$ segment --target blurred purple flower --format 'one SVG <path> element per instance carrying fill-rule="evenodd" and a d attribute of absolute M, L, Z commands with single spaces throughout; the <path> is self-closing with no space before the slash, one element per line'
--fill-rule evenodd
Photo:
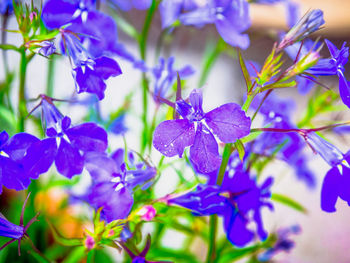
<path fill-rule="evenodd" d="M 190 104 L 186 103 L 183 99 L 179 99 L 176 103 L 176 111 L 184 118 L 164 121 L 157 126 L 154 132 L 153 141 L 154 147 L 164 155 L 170 157 L 177 155 L 181 157 L 186 147 L 190 146 L 190 159 L 197 171 L 204 173 L 208 173 L 215 170 L 220 166 L 221 160 L 218 150 L 218 145 L 213 133 L 224 143 L 231 143 L 249 134 L 250 130 L 250 118 L 246 116 L 244 111 L 242 111 L 240 106 L 234 103 L 225 104 L 205 114 L 202 108 L 202 91 L 198 89 L 194 89 L 191 93 L 189 98 Z"/>
<path fill-rule="evenodd" d="M 181 77 L 179 78 L 184 79 L 194 74 L 195 70 L 189 65 L 184 66 L 180 69 L 174 69 L 175 56 L 174 58 L 173 56 L 167 59 L 167 60 L 163 58 L 159 58 L 159 64 L 155 66 L 152 70 L 153 75 L 155 79 L 154 90 L 153 96 L 156 103 L 160 103 L 159 98 L 165 98 L 168 91 L 174 83 L 177 77 L 177 73 Z"/>
<path fill-rule="evenodd" d="M 289 252 L 294 248 L 295 244 L 295 242 L 288 237 L 292 234 L 298 234 L 302 231 L 299 225 L 295 225 L 288 228 L 280 229 L 277 233 L 277 241 L 274 246 L 258 256 L 259 261 L 264 262 L 270 262 L 275 255 L 280 252 Z"/>
<path fill-rule="evenodd" d="M 151 179 L 155 176 L 157 172 L 155 168 L 147 166 L 143 163 L 134 163 L 134 158 L 133 154 L 129 154 L 129 165 L 133 169 L 127 170 L 124 161 L 124 150 L 120 149 L 109 157 L 105 154 L 96 152 L 89 152 L 85 154 L 85 166 L 93 179 L 93 184 L 89 190 L 86 199 L 96 209 L 103 207 L 101 214 L 108 222 L 119 219 L 123 219 L 127 217 L 133 205 L 133 190 L 135 187 L 140 185 L 142 190 L 143 189 L 147 188 Z"/>
<path fill-rule="evenodd" d="M 39 43 L 38 46 L 40 46 L 38 53 L 42 55 L 43 56 L 47 57 L 55 53 L 56 52 L 56 48 L 53 41 L 43 41 Z"/>
<path fill-rule="evenodd" d="M 128 11 L 133 8 L 144 10 L 149 8 L 152 2 L 152 0 L 127 0 L 129 1 L 123 0 L 109 0 L 110 2 L 114 4 L 122 10 L 124 11 Z"/>
<path fill-rule="evenodd" d="M 1 0 L 0 3 L 0 13 L 1 15 L 12 14 L 13 12 L 13 0 Z"/>

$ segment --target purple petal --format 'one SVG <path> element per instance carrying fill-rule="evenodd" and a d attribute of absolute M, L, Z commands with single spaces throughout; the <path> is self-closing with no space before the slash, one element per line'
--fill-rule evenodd
<path fill-rule="evenodd" d="M 88 67 L 85 68 L 84 72 L 81 67 L 79 67 L 75 69 L 74 68 L 73 75 L 75 75 L 75 79 L 77 86 L 77 92 L 79 93 L 86 92 L 96 94 L 100 101 L 101 100 L 105 97 L 104 92 L 106 89 L 106 85 L 102 77 L 101 77 L 93 70 L 92 70 Z"/>
<path fill-rule="evenodd" d="M 119 219 L 123 219 L 127 217 L 132 207 L 133 203 L 133 199 L 131 194 L 125 187 L 118 191 L 115 191 L 114 187 L 114 183 L 107 182 L 103 183 L 95 184 L 92 188 L 88 198 L 90 202 L 96 209 L 103 206 L 102 215 L 108 222 Z"/>
<path fill-rule="evenodd" d="M 153 139 L 153 143 L 154 147 L 164 155 L 170 157 L 177 155 L 181 157 L 183 153 L 185 148 L 193 144 L 195 135 L 195 131 L 194 124 L 186 119 L 179 119 L 177 120 L 170 120 L 160 123 L 157 127 L 154 132 Z"/>
<path fill-rule="evenodd" d="M 243 137 L 249 134 L 250 130 L 250 126 L 251 122 L 249 117 L 246 116 L 244 111 L 242 111 L 240 106 L 234 103 L 229 103 L 221 106 L 205 114 L 205 120 L 207 124 L 212 130 L 215 135 L 217 135 L 220 140 L 225 143 L 230 143 L 234 142 L 239 138 Z"/>
<path fill-rule="evenodd" d="M 164 0 L 160 3 L 159 7 L 162 23 L 162 27 L 163 29 L 168 27 L 172 25 L 178 18 L 180 14 L 182 6 L 183 5 L 182 0 Z"/>
<path fill-rule="evenodd" d="M 16 225 L 8 221 L 7 219 L 3 218 L 0 215 L 0 236 L 2 236 L 15 239 L 19 239 L 23 237 L 24 233 L 24 228 L 21 226 Z"/>
<path fill-rule="evenodd" d="M 85 167 L 89 172 L 92 177 L 94 182 L 96 183 L 104 181 L 110 181 L 115 177 L 111 176 L 119 171 L 119 169 L 115 161 L 104 153 L 98 152 L 88 152 L 84 155 L 85 163 Z"/>
<path fill-rule="evenodd" d="M 327 46 L 332 57 L 335 58 L 337 57 L 339 51 L 337 47 L 332 43 L 328 40 L 326 39 L 324 40 Z"/>
<path fill-rule="evenodd" d="M 339 195 L 339 186 L 341 183 L 341 179 L 342 179 L 339 171 L 337 167 L 332 167 L 327 173 L 323 181 L 323 183 L 321 193 L 321 207 L 323 211 L 328 212 L 334 212 L 336 211 L 335 206 L 336 203 Z"/>
<path fill-rule="evenodd" d="M 342 165 L 343 172 L 342 173 L 342 181 L 340 185 L 339 184 L 340 195 L 339 195 L 344 201 L 348 202 L 348 205 L 350 205 L 350 193 L 349 189 L 350 185 L 350 168 L 344 165 Z"/>
<path fill-rule="evenodd" d="M 343 73 L 344 72 L 338 72 L 339 80 L 339 92 L 342 100 L 345 105 L 350 108 L 350 87 L 349 82 L 347 82 Z"/>
<path fill-rule="evenodd" d="M 16 161 L 22 159 L 26 153 L 27 149 L 34 143 L 39 141 L 39 139 L 32 135 L 25 133 L 19 133 L 10 138 L 9 140 L 2 150 L 7 153 L 12 160 Z"/>
<path fill-rule="evenodd" d="M 224 228 L 227 235 L 228 240 L 235 245 L 241 247 L 253 240 L 254 236 L 253 232 L 247 229 L 247 225 L 248 221 L 245 220 L 239 213 L 240 212 L 235 211 L 234 208 L 229 208 L 231 209 L 227 209 L 227 211 L 224 216 Z"/>
<path fill-rule="evenodd" d="M 25 172 L 22 165 L 12 160 L 11 159 L 0 155 L 0 187 L 1 189 L 3 184 L 6 188 L 13 189 L 17 190 L 17 191 L 25 189 L 28 187 L 31 181 Z"/>
<path fill-rule="evenodd" d="M 22 162 L 27 173 L 29 177 L 33 179 L 38 179 L 39 175 L 48 171 L 52 164 L 56 156 L 57 150 L 56 138 L 49 138 L 44 140 L 36 142 L 37 143 L 32 144 L 30 148 L 28 148 L 26 156 L 23 158 Z"/>
<path fill-rule="evenodd" d="M 50 29 L 60 28 L 62 26 L 68 23 L 72 20 L 73 16 L 73 15 L 78 8 L 79 2 L 78 0 L 69 1 L 55 0 L 48 0 L 45 4 L 42 11 L 42 19 L 46 27 Z"/>
<path fill-rule="evenodd" d="M 111 77 L 115 77 L 121 74 L 122 74 L 122 72 L 119 65 L 115 60 L 105 57 L 102 57 L 95 60 L 95 64 L 94 68 L 97 75 L 98 75 L 105 80 L 106 80 Z"/>
<path fill-rule="evenodd" d="M 151 6 L 152 2 L 152 0 L 132 0 L 134 7 L 141 10 L 147 9 Z"/>
<path fill-rule="evenodd" d="M 221 163 L 221 158 L 218 151 L 218 145 L 214 137 L 209 130 L 204 127 L 199 122 L 195 137 L 194 142 L 190 149 L 190 159 L 194 165 L 197 171 L 204 173 L 208 173 L 213 171 L 219 168 Z"/>
<path fill-rule="evenodd" d="M 189 97 L 190 102 L 193 108 L 196 113 L 201 114 L 203 113 L 202 106 L 203 99 L 202 90 L 200 89 L 194 89 L 191 93 Z"/>
<path fill-rule="evenodd" d="M 2 148 L 7 142 L 9 138 L 9 136 L 7 132 L 6 131 L 2 131 L 0 134 L 0 149 L 2 149 Z"/>
<path fill-rule="evenodd" d="M 58 172 L 68 178 L 72 178 L 73 176 L 81 173 L 83 169 L 84 165 L 84 160 L 82 156 L 80 155 L 79 150 L 70 144 L 63 138 L 61 138 L 61 141 L 58 149 L 56 159 L 55 157 L 55 162 Z"/>
<path fill-rule="evenodd" d="M 90 151 L 103 152 L 107 149 L 108 143 L 107 134 L 105 130 L 94 123 L 84 123 L 73 127 L 67 130 L 66 134 L 71 142 L 72 145 L 80 150 L 85 152 Z"/>

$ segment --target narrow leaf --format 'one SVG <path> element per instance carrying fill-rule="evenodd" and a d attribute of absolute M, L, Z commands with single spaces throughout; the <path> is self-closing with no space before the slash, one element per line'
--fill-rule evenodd
<path fill-rule="evenodd" d="M 291 208 L 295 210 L 306 214 L 307 213 L 307 209 L 302 205 L 298 202 L 282 194 L 273 193 L 271 197 L 272 200 L 274 201 L 290 207 Z"/>
<path fill-rule="evenodd" d="M 237 51 L 239 59 L 240 66 L 246 83 L 247 89 L 248 94 L 251 90 L 252 85 L 251 82 L 250 76 L 248 71 L 246 67 L 246 65 L 244 61 L 241 53 L 239 49 L 237 49 Z"/>
<path fill-rule="evenodd" d="M 236 149 L 237 149 L 239 156 L 239 157 L 243 162 L 243 160 L 245 153 L 245 149 L 243 144 L 241 140 L 240 139 L 236 139 L 238 140 L 234 143 Z"/>

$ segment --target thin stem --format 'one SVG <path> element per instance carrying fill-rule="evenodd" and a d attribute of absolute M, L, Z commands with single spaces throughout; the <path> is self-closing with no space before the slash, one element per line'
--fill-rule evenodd
<path fill-rule="evenodd" d="M 20 74 L 19 91 L 18 95 L 19 105 L 19 126 L 18 128 L 19 132 L 24 132 L 25 121 L 25 117 L 27 116 L 26 102 L 25 91 L 26 73 L 27 67 L 27 61 L 25 49 L 23 48 L 21 51 L 20 69 L 19 70 Z"/>
<path fill-rule="evenodd" d="M 148 135 L 148 123 L 147 119 L 148 103 L 148 92 L 149 88 L 148 85 L 148 81 L 144 72 L 142 75 L 142 90 L 143 88 L 142 95 L 142 111 L 143 109 L 142 116 L 143 128 L 141 136 L 142 139 L 141 144 L 141 154 L 143 154 L 145 149 L 147 145 Z M 156 10 L 159 3 L 155 0 L 153 0 L 151 5 L 147 13 L 141 35 L 139 39 L 139 49 L 141 58 L 144 62 L 146 60 L 147 50 L 147 43 L 148 35 L 150 27 L 152 21 Z"/>
<path fill-rule="evenodd" d="M 251 129 L 250 132 L 258 132 L 262 131 L 269 132 L 279 132 L 283 133 L 296 132 L 302 135 L 304 135 L 310 132 L 315 132 L 324 130 L 334 128 L 339 126 L 348 125 L 350 124 L 350 121 L 342 123 L 341 123 L 325 126 L 320 127 L 316 128 L 306 129 L 295 129 L 297 128 L 289 129 L 271 128 L 259 128 Z"/>
<path fill-rule="evenodd" d="M 209 229 L 209 245 L 207 257 L 206 262 L 208 263 L 215 262 L 216 260 L 216 237 L 217 231 L 218 219 L 217 215 L 212 215 L 210 216 Z"/>
<path fill-rule="evenodd" d="M 48 64 L 47 81 L 46 91 L 46 95 L 50 97 L 53 97 L 54 83 L 54 78 L 55 62 L 55 58 L 53 55 L 50 60 L 49 58 Z"/>
<path fill-rule="evenodd" d="M 261 102 L 259 106 L 256 110 L 253 116 L 252 117 L 251 121 L 252 123 L 255 118 L 260 109 L 267 98 L 271 93 L 273 90 L 271 89 L 272 90 L 268 90 Z"/>
<path fill-rule="evenodd" d="M 2 28 L 1 37 L 1 44 L 6 44 L 6 40 L 7 32 L 6 30 L 8 22 L 8 15 L 7 12 L 4 16 L 3 14 L 1 28 Z M 2 54 L 4 66 L 4 71 L 6 76 L 8 75 L 9 71 L 8 61 L 7 56 L 6 50 L 2 50 Z"/>

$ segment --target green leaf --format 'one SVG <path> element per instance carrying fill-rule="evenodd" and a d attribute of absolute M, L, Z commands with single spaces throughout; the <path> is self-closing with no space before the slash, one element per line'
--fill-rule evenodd
<path fill-rule="evenodd" d="M 286 82 L 278 83 L 280 82 L 270 84 L 262 87 L 260 88 L 259 92 L 261 92 L 271 89 L 288 88 L 296 86 L 296 81 L 294 80 L 290 82 Z"/>
<path fill-rule="evenodd" d="M 71 239 L 63 237 L 52 224 L 48 220 L 48 223 L 52 232 L 54 238 L 57 242 L 58 243 L 64 246 L 81 246 L 83 242 L 83 239 L 75 238 L 71 238 Z"/>
<path fill-rule="evenodd" d="M 256 245 L 252 246 L 240 249 L 233 249 L 230 251 L 225 251 L 221 257 L 220 257 L 218 262 L 221 263 L 229 263 L 234 262 L 246 256 L 251 255 L 255 252 L 259 250 L 261 247 L 261 245 Z"/>
<path fill-rule="evenodd" d="M 239 139 L 237 139 L 237 140 L 234 144 L 237 151 L 238 151 L 239 157 L 242 160 L 242 162 L 245 154 L 245 149 L 243 144 L 241 140 Z"/>
<path fill-rule="evenodd" d="M 239 60 L 240 66 L 246 83 L 247 89 L 248 94 L 251 90 L 252 85 L 249 73 L 246 67 L 246 65 L 244 61 L 241 53 L 239 49 L 237 49 Z"/>
<path fill-rule="evenodd" d="M 8 109 L 2 105 L 0 105 L 0 124 L 1 130 L 6 130 L 9 134 L 13 134 L 15 132 L 16 128 L 16 118 L 12 112 Z"/>
<path fill-rule="evenodd" d="M 140 37 L 138 32 L 135 27 L 133 27 L 130 23 L 120 16 L 115 14 L 114 13 L 113 17 L 115 20 L 119 28 L 125 33 L 131 37 L 136 40 Z"/>
<path fill-rule="evenodd" d="M 7 44 L 0 44 L 0 49 L 7 50 L 11 50 L 18 51 L 19 53 L 19 48 L 13 45 Z"/>
<path fill-rule="evenodd" d="M 272 200 L 276 202 L 280 203 L 289 207 L 295 210 L 306 214 L 307 213 L 307 209 L 302 205 L 298 202 L 282 194 L 273 193 L 271 197 Z"/>
<path fill-rule="evenodd" d="M 83 258 L 84 258 L 86 253 L 85 252 L 85 248 L 83 247 L 78 247 L 72 250 L 72 251 L 65 259 L 62 263 L 72 263 L 81 262 Z"/>

